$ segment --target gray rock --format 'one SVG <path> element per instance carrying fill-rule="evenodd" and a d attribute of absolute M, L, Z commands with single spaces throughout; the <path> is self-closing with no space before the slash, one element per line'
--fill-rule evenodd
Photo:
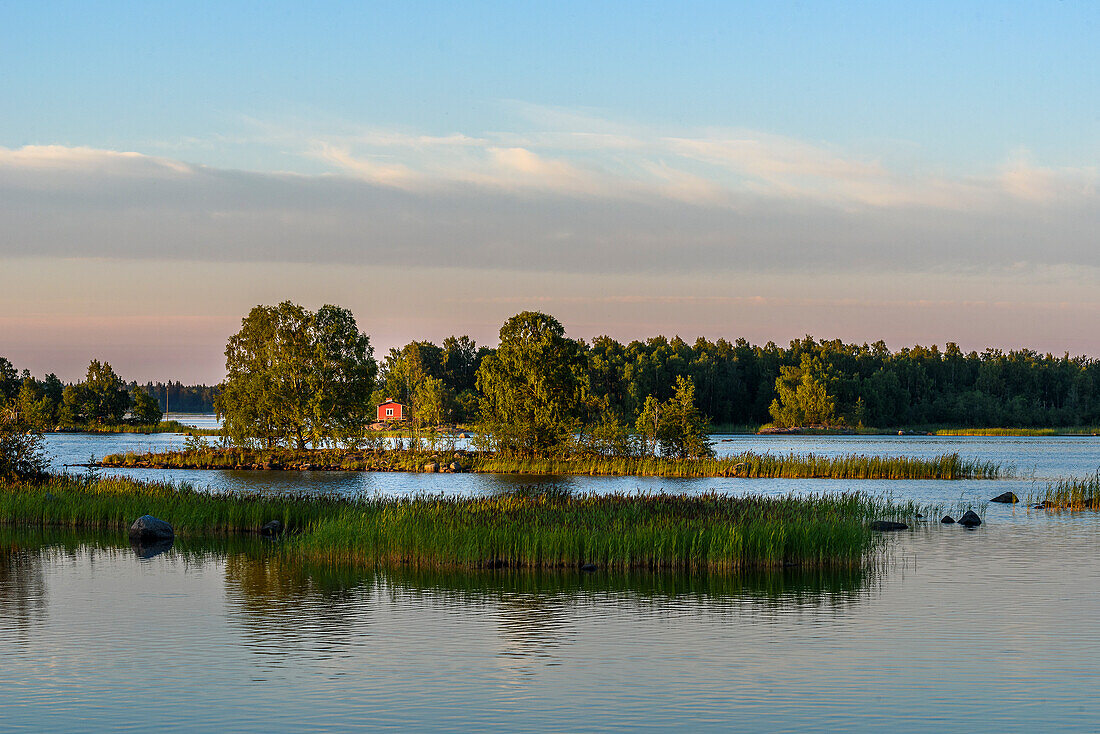
<path fill-rule="evenodd" d="M 425 472 L 431 473 L 435 473 L 439 471 L 439 464 L 433 461 L 428 463 L 424 465 L 423 470 Z"/>
<path fill-rule="evenodd" d="M 596 564 L 592 563 L 587 563 L 580 566 L 580 570 L 584 572 L 589 572 L 587 573 L 595 572 L 598 568 Z"/>
<path fill-rule="evenodd" d="M 893 521 L 880 520 L 870 523 L 870 529 L 877 531 L 891 531 L 906 530 L 909 526 L 904 523 Z"/>
<path fill-rule="evenodd" d="M 1017 496 L 1010 491 L 1001 494 L 996 497 L 991 499 L 990 502 L 1001 503 L 1017 503 L 1019 500 Z"/>
<path fill-rule="evenodd" d="M 958 523 L 966 527 L 976 527 L 981 525 L 982 521 L 978 515 L 972 510 L 968 510 L 959 520 Z"/>
<path fill-rule="evenodd" d="M 945 515 L 940 521 L 941 523 L 946 524 L 955 524 L 955 519 L 949 515 Z"/>
<path fill-rule="evenodd" d="M 174 530 L 169 523 L 149 515 L 143 515 L 134 521 L 129 531 L 129 539 L 145 542 L 168 540 L 174 538 Z"/>
<path fill-rule="evenodd" d="M 281 534 L 283 530 L 282 523 L 278 520 L 272 520 L 263 525 L 260 530 L 261 535 L 268 537 L 275 537 Z"/>

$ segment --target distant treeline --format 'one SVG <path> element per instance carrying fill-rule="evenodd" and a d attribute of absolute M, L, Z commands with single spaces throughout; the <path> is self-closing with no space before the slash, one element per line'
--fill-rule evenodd
<path fill-rule="evenodd" d="M 820 340 L 808 336 L 784 348 L 771 343 L 759 347 L 744 340 L 688 341 L 660 336 L 624 344 L 607 336 L 573 342 L 584 401 L 590 411 L 615 415 L 626 424 L 633 426 L 649 398 L 668 402 L 677 394 L 678 377 L 693 381 L 695 406 L 712 424 L 739 425 L 838 425 L 888 427 L 947 425 L 966 427 L 1028 427 L 1100 425 L 1100 362 L 1090 358 L 1041 354 L 1031 350 L 965 352 L 949 341 L 944 348 L 916 346 L 892 351 L 881 341 L 869 345 Z M 380 359 L 371 404 L 390 397 L 406 403 L 440 404 L 440 419 L 461 422 L 476 421 L 483 397 L 477 380 L 483 359 L 497 352 L 465 337 L 450 337 L 441 345 L 416 340 Z M 219 386 L 146 383 L 125 383 L 129 393 L 144 392 L 170 411 L 212 413 Z M 25 397 L 44 398 L 60 413 L 64 386 L 53 374 L 38 382 L 0 356 L 0 403 L 14 404 L 25 386 Z M 426 387 L 432 400 L 422 397 Z"/>
<path fill-rule="evenodd" d="M 157 400 L 162 410 L 183 413 L 214 413 L 213 401 L 217 391 L 217 386 L 200 385 L 185 385 L 178 381 L 174 382 L 170 381 L 166 384 L 161 382 L 148 382 L 140 386 L 143 390 Z M 137 382 L 131 382 L 130 387 L 138 387 Z"/>
<path fill-rule="evenodd" d="M 1095 425 L 1100 423 L 1100 362 L 1089 358 L 1041 354 L 1031 350 L 965 352 L 949 341 L 944 348 L 915 346 L 892 352 L 882 340 L 869 345 L 820 340 L 808 336 L 784 348 L 771 343 L 759 347 L 743 339 L 710 341 L 700 337 L 692 344 L 678 338 L 657 337 L 625 344 L 609 337 L 577 342 L 584 363 L 588 397 L 632 424 L 650 396 L 662 402 L 674 397 L 678 377 L 689 377 L 695 385 L 695 404 L 712 424 L 758 425 L 768 423 L 791 425 L 820 424 L 887 427 L 945 425 L 974 427 Z M 460 419 L 472 419 L 479 400 L 476 379 L 481 360 L 495 350 L 476 347 L 471 340 L 451 338 L 441 347 L 424 341 L 391 351 L 380 365 L 378 394 L 408 401 L 416 373 L 440 379 L 452 399 L 452 412 Z"/>
<path fill-rule="evenodd" d="M 52 372 L 41 379 L 36 378 L 27 370 L 20 371 L 6 358 L 0 356 L 0 418 L 34 429 L 88 429 L 121 428 L 125 422 L 131 431 L 134 426 L 156 427 L 163 417 L 166 392 L 173 412 L 212 412 L 215 388 L 202 385 L 186 386 L 179 383 L 148 383 L 143 386 L 134 381 L 126 382 L 117 375 L 109 363 L 92 360 L 83 381 L 65 384 Z"/>

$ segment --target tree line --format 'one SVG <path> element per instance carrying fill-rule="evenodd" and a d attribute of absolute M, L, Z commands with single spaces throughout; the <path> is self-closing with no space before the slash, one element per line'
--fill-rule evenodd
<path fill-rule="evenodd" d="M 646 412 L 646 400 L 666 401 L 674 397 L 681 377 L 694 386 L 694 404 L 711 424 L 755 426 L 771 423 L 783 426 L 821 425 L 890 428 L 946 425 L 962 427 L 1049 427 L 1100 425 L 1100 361 L 1086 357 L 1056 356 L 1029 350 L 966 352 L 950 341 L 944 348 L 915 346 L 892 352 L 884 342 L 857 344 L 806 337 L 783 348 L 771 342 L 761 347 L 740 339 L 734 341 L 697 339 L 692 343 L 662 336 L 624 343 L 603 335 L 590 341 L 575 340 L 570 357 L 588 398 L 599 403 L 599 409 L 631 423 Z M 378 398 L 384 394 L 407 403 L 416 402 L 416 389 L 428 379 L 440 380 L 447 416 L 459 421 L 475 421 L 484 392 L 477 386 L 482 362 L 497 350 L 477 346 L 466 337 L 450 337 L 441 348 L 428 342 L 413 342 L 400 349 L 392 349 L 381 364 Z"/>
<path fill-rule="evenodd" d="M 8 359 L 0 357 L 0 406 L 5 422 L 35 430 L 73 429 L 117 426 L 127 420 L 135 425 L 155 425 L 161 421 L 163 414 L 156 400 L 144 389 L 133 382 L 126 384 L 114 371 L 109 363 L 91 360 L 83 381 L 66 385 L 52 372 L 40 381 L 24 369 L 21 374 Z"/>
<path fill-rule="evenodd" d="M 606 451 L 624 451 L 635 444 L 670 453 L 700 454 L 706 448 L 690 436 L 699 425 L 862 426 L 884 428 L 935 426 L 982 427 L 1046 427 L 1100 425 L 1100 362 L 1090 358 L 1041 354 L 1031 350 L 964 352 L 955 344 L 890 350 L 882 340 L 869 345 L 803 338 L 783 347 L 737 341 L 657 337 L 623 343 L 604 335 L 588 341 L 570 338 L 551 315 L 525 311 L 504 322 L 495 348 L 478 345 L 467 336 L 451 336 L 441 344 L 416 340 L 376 360 L 369 340 L 348 310 L 328 305 L 315 312 L 289 302 L 255 307 L 226 347 L 226 379 L 219 387 L 124 383 L 107 364 L 92 360 L 83 382 L 65 386 L 54 374 L 38 380 L 0 357 L 0 406 L 41 427 L 120 422 L 128 412 L 136 420 L 151 419 L 166 394 L 173 409 L 214 409 L 224 416 L 227 434 L 233 441 L 298 446 L 356 439 L 375 418 L 375 407 L 389 397 L 405 404 L 414 430 L 446 423 L 478 424 L 504 449 L 543 451 L 572 442 Z"/>

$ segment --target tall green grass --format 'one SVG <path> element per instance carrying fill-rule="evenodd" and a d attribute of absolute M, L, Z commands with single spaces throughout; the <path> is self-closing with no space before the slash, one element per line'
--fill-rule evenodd
<path fill-rule="evenodd" d="M 994 462 L 962 458 L 956 452 L 932 458 L 868 456 L 852 454 L 832 457 L 812 454 L 760 454 L 749 452 L 722 458 L 692 459 L 673 459 L 656 457 L 621 457 L 582 455 L 571 457 L 526 458 L 483 452 L 465 452 L 457 459 L 463 471 L 506 474 L 643 476 L 686 478 L 703 477 L 870 479 L 994 479 L 1002 476 L 1003 469 Z M 434 460 L 432 454 L 416 451 L 349 452 L 333 450 L 293 451 L 288 450 L 258 451 L 237 448 L 211 449 L 150 454 L 117 454 L 104 457 L 100 465 L 107 467 L 140 467 L 194 469 L 291 469 L 307 467 L 316 470 L 373 471 L 421 471 Z M 436 463 L 447 466 L 452 459 L 444 457 Z"/>
<path fill-rule="evenodd" d="M 221 435 L 221 430 L 214 428 L 199 428 L 181 423 L 175 419 L 156 423 L 144 424 L 127 423 L 113 424 L 96 424 L 63 428 L 61 432 L 94 433 L 188 433 L 193 435 L 208 436 Z"/>
<path fill-rule="evenodd" d="M 1040 428 L 961 428 L 939 429 L 933 432 L 938 436 L 1013 436 L 1030 437 L 1090 435 L 1094 436 L 1100 433 L 1100 427 L 1084 427 Z"/>
<path fill-rule="evenodd" d="M 1047 486 L 1046 490 L 1037 497 L 1033 497 L 1029 500 L 1050 509 L 1065 509 L 1073 511 L 1090 510 L 1100 510 L 1100 469 L 1095 475 L 1085 478 L 1066 478 Z"/>
<path fill-rule="evenodd" d="M 919 509 L 853 493 L 805 497 L 642 495 L 513 494 L 474 498 L 436 497 L 351 499 L 318 497 L 207 494 L 186 486 L 112 478 L 93 480 L 56 476 L 42 484 L 0 484 L 0 522 L 26 526 L 126 530 L 135 518 L 148 513 L 166 520 L 182 535 L 257 532 L 266 521 L 279 519 L 290 534 L 279 548 L 290 557 L 326 565 L 359 567 L 404 566 L 415 568 L 472 567 L 556 568 L 595 564 L 603 568 L 704 571 L 793 564 L 808 566 L 852 565 L 862 563 L 880 540 L 867 526 L 872 519 L 913 517 Z"/>

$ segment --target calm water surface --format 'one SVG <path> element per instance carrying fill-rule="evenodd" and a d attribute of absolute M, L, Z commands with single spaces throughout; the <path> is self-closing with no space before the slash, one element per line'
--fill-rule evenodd
<path fill-rule="evenodd" d="M 1100 518 L 979 504 L 1007 486 L 1026 494 L 1056 475 L 1092 473 L 1100 464 L 1100 438 L 736 438 L 719 448 L 781 452 L 937 454 L 948 451 L 1015 464 L 1029 476 L 996 482 L 878 482 L 563 478 L 533 479 L 462 475 L 238 473 L 195 473 L 214 489 L 277 489 L 359 493 L 498 492 L 525 481 L 559 482 L 584 491 L 631 490 L 811 492 L 858 488 L 908 498 L 977 504 L 988 522 L 977 530 L 932 524 L 892 536 L 887 558 L 872 569 L 835 574 L 792 572 L 701 579 L 647 574 L 334 572 L 286 565 L 265 555 L 263 544 L 178 542 L 169 552 L 143 560 L 119 536 L 0 531 L 0 730 L 162 729 L 213 731 L 346 729 L 351 727 L 463 731 L 666 729 L 671 726 L 718 731 L 974 731 L 1097 730 L 1100 719 L 1100 643 L 1092 632 L 1100 605 Z M 178 436 L 51 436 L 57 463 L 85 462 L 89 454 L 183 442 Z M 187 472 L 145 472 L 140 475 L 188 478 Z"/>

